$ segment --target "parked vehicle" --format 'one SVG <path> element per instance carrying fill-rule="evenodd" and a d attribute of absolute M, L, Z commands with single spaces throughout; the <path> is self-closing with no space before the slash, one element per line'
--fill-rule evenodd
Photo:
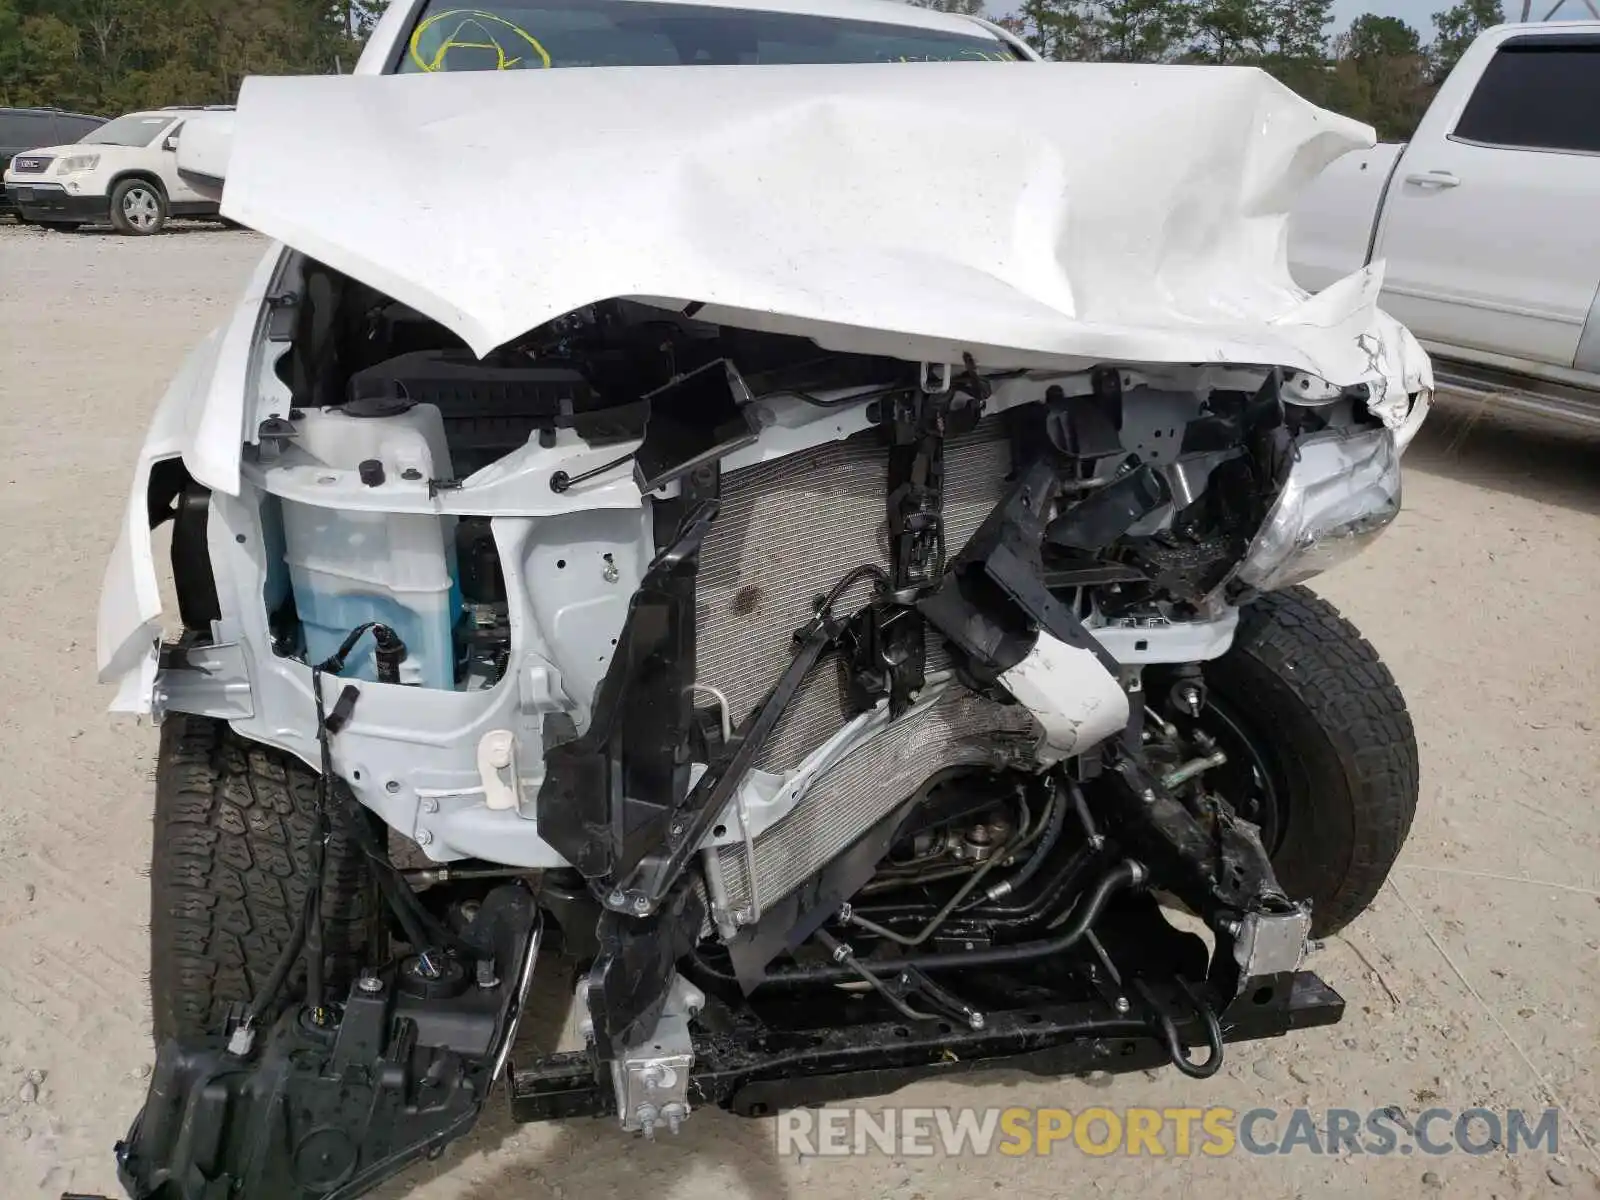
<path fill-rule="evenodd" d="M 487 3 L 467 13 L 430 0 L 390 5 L 353 77 L 247 80 L 229 137 L 180 144 L 183 169 L 222 186 L 222 213 L 275 240 L 228 323 L 193 353 L 156 413 L 105 579 L 99 665 L 121 708 L 161 720 L 152 869 L 151 988 L 158 1056 L 146 1105 L 119 1152 L 123 1184 L 140 1200 L 351 1198 L 467 1131 L 502 1076 L 520 1120 L 607 1114 L 626 1132 L 675 1131 L 698 1105 L 754 1116 L 989 1065 L 1053 1074 L 1171 1065 L 1203 1078 L 1222 1066 L 1225 1043 L 1338 1021 L 1339 995 L 1302 966 L 1309 939 L 1340 928 L 1372 901 L 1401 848 L 1418 798 L 1416 738 L 1395 682 L 1353 625 L 1299 584 L 1366 546 L 1398 512 L 1401 453 L 1426 414 L 1432 383 L 1427 356 L 1360 286 L 1304 296 L 1281 250 L 1296 185 L 1369 135 L 1251 70 L 1048 64 L 986 22 L 875 0 L 756 0 L 737 8 L 653 0 Z M 581 964 L 575 997 L 586 1048 L 506 1063 L 531 978 L 556 943 Z M 169 520 L 180 637 L 164 643 L 152 528 Z M 1200 914 L 1215 943 L 1166 921 L 1153 888 Z"/>
<path fill-rule="evenodd" d="M 0 108 L 0 175 L 5 172 L 14 156 L 36 146 L 76 140 L 105 123 L 107 118 L 50 108 Z M 0 215 L 15 212 L 7 192 L 0 187 Z"/>
<path fill-rule="evenodd" d="M 210 217 L 218 214 L 216 199 L 203 196 L 181 178 L 176 168 L 178 139 L 188 117 L 204 109 L 172 108 L 128 114 L 95 128 L 72 143 L 48 145 L 17 154 L 3 176 L 8 200 L 26 220 L 69 231 L 88 223 L 111 223 L 121 234 L 148 235 L 161 232 L 170 216 Z"/>
<path fill-rule="evenodd" d="M 1408 145 L 1386 144 L 1338 159 L 1305 194 L 1291 224 L 1290 257 L 1296 279 L 1318 290 L 1365 264 L 1382 264 L 1382 301 L 1428 348 L 1442 384 L 1494 395 L 1494 403 L 1600 428 L 1600 139 L 1600 23 L 1505 25 L 1481 34 L 1449 75 Z"/>

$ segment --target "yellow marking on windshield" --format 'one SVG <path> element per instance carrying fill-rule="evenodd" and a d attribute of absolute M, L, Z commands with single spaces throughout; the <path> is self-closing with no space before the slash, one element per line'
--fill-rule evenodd
<path fill-rule="evenodd" d="M 438 13 L 419 24 L 410 41 L 410 57 L 422 71 L 433 73 L 447 70 L 446 57 L 454 49 L 494 50 L 497 60 L 496 70 L 502 71 L 517 68 L 524 60 L 527 51 L 513 39 L 519 39 L 532 49 L 546 69 L 552 66 L 551 56 L 532 34 L 504 17 L 480 10 L 462 9 Z M 441 23 L 454 18 L 458 23 L 443 38 L 431 56 L 425 56 L 422 49 L 422 40 Z M 510 41 L 510 49 L 501 41 L 502 37 Z"/>

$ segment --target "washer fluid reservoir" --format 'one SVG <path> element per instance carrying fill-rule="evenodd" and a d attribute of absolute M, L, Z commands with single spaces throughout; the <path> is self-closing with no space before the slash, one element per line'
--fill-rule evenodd
<path fill-rule="evenodd" d="M 308 663 L 321 662 L 335 652 L 352 629 L 372 621 L 392 627 L 409 651 L 399 671 L 402 683 L 449 690 L 455 687 L 454 629 L 461 607 L 454 562 L 454 517 L 355 511 L 286 501 L 282 505 L 288 571 L 305 640 Z M 454 477 L 441 414 L 434 405 L 371 400 L 354 402 L 342 408 L 304 410 L 296 422 L 296 446 L 329 468 L 359 473 L 377 489 L 402 478 L 440 479 Z M 343 675 L 371 680 L 378 678 L 371 637 L 358 644 Z"/>

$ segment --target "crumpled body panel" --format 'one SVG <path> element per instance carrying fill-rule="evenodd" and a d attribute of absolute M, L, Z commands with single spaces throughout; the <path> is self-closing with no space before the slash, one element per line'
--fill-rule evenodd
<path fill-rule="evenodd" d="M 1288 215 L 1300 190 L 1334 157 L 1371 142 L 1370 128 L 1312 106 L 1256 69 L 1077 64 L 942 63 L 780 67 L 657 67 L 386 77 L 255 78 L 243 87 L 223 212 L 406 302 L 457 332 L 480 354 L 581 305 L 620 295 L 700 306 L 704 319 L 813 337 L 828 349 L 1012 367 L 1115 361 L 1260 364 L 1304 369 L 1340 386 L 1383 379 L 1420 385 L 1428 367 L 1403 330 L 1375 310 L 1378 272 L 1354 276 L 1313 299 L 1291 282 L 1285 252 Z"/>

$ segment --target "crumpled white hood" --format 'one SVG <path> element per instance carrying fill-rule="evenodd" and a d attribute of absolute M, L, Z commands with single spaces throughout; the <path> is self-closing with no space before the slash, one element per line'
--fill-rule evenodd
<path fill-rule="evenodd" d="M 1109 361 L 1263 364 L 1305 369 L 1339 385 L 1375 380 L 1401 416 L 1405 391 L 1429 384 L 1427 361 L 1407 332 L 1375 310 L 1381 272 L 1363 271 L 1309 300 L 1288 275 L 1285 229 L 1298 192 L 1334 157 L 1373 141 L 1368 127 L 1314 107 L 1255 69 L 1064 64 L 939 63 L 843 66 L 620 68 L 388 77 L 252 78 L 243 86 L 222 212 L 378 288 L 452 328 L 480 354 L 585 303 L 625 296 L 704 306 L 704 319 L 811 336 L 828 348 L 1011 367 Z"/>

